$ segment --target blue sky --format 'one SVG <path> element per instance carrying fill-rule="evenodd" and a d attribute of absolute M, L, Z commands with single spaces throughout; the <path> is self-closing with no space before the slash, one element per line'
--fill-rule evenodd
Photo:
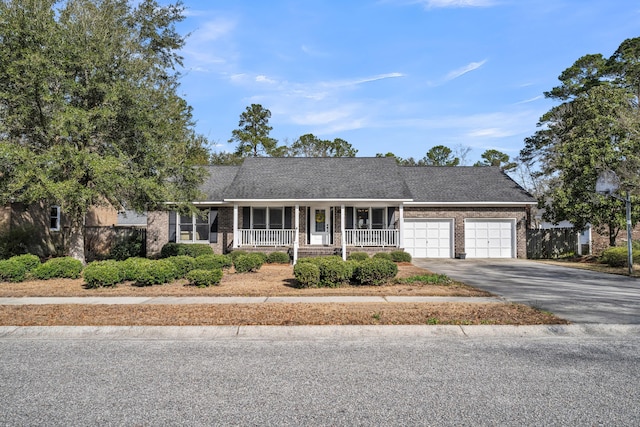
<path fill-rule="evenodd" d="M 180 33 L 191 33 L 183 50 L 184 64 L 181 93 L 193 108 L 197 131 L 212 141 L 214 151 L 233 151 L 234 145 L 227 142 L 238 125 L 239 115 L 253 102 L 271 110 L 272 137 L 289 144 L 308 132 L 324 139 L 343 138 L 358 149 L 358 156 L 370 156 L 391 151 L 399 156 L 421 158 L 435 144 L 452 148 L 471 147 L 466 164 L 473 164 L 486 149 L 496 149 L 515 157 L 523 146 L 523 139 L 535 132 L 538 118 L 554 104 L 542 94 L 556 85 L 558 75 L 583 55 L 597 52 L 609 57 L 624 39 L 640 36 L 640 2 L 631 0 L 277 0 L 184 0 L 187 17 L 178 27 Z"/>

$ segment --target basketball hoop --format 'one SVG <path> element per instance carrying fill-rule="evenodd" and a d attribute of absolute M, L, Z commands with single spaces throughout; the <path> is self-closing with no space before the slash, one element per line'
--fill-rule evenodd
<path fill-rule="evenodd" d="M 607 195 L 612 195 L 619 189 L 620 185 L 620 180 L 615 172 L 607 170 L 600 174 L 596 182 L 595 187 L 595 191 L 600 194 Z"/>

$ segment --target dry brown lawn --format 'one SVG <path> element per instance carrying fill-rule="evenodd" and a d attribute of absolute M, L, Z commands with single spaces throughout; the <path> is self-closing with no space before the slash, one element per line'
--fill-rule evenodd
<path fill-rule="evenodd" d="M 254 304 L 127 305 L 48 305 L 0 306 L 0 325 L 28 326 L 61 325 L 330 325 L 423 324 L 558 324 L 567 322 L 552 315 L 521 304 L 499 303 L 262 303 Z M 57 297 L 100 296 L 404 296 L 438 296 L 487 297 L 490 293 L 459 283 L 443 286 L 416 284 L 410 285 L 388 284 L 381 286 L 346 286 L 338 288 L 296 289 L 291 265 L 264 265 L 258 273 L 237 274 L 232 271 L 225 274 L 220 285 L 208 288 L 197 288 L 180 281 L 165 285 L 138 287 L 128 283 L 111 288 L 85 289 L 82 279 L 70 280 L 29 281 L 21 283 L 0 283 L 0 297 L 53 296 Z M 431 273 L 410 264 L 401 264 L 398 277 L 407 277 Z"/>

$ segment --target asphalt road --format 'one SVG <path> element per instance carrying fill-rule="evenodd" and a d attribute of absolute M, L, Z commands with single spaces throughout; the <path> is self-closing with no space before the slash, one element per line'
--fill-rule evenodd
<path fill-rule="evenodd" d="M 491 292 L 504 298 L 509 301 L 523 303 L 549 311 L 561 317 L 576 323 L 623 324 L 640 324 L 640 279 L 625 276 L 600 273 L 527 260 L 507 259 L 414 259 L 412 263 L 438 273 L 445 274 L 454 279 Z"/>
<path fill-rule="evenodd" d="M 139 339 L 128 337 L 106 339 L 0 338 L 0 426 L 52 426 L 259 425 L 298 426 L 351 425 L 430 425 L 447 426 L 595 425 L 640 426 L 640 335 L 616 337 L 427 337 L 397 338 L 392 335 L 365 338 L 209 339 Z"/>

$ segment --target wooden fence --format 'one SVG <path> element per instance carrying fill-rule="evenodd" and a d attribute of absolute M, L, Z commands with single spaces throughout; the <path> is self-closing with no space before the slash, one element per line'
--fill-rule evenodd
<path fill-rule="evenodd" d="M 555 228 L 551 229 L 533 229 L 527 230 L 527 258 L 534 259 L 544 259 L 557 258 L 565 255 L 578 254 L 579 234 L 577 230 L 573 228 Z"/>

